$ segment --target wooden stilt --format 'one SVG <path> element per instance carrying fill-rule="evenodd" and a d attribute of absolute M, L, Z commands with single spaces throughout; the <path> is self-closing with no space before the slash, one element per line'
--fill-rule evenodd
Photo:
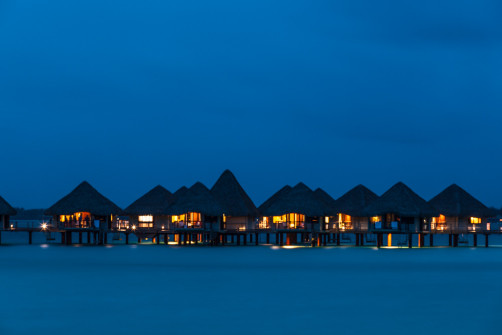
<path fill-rule="evenodd" d="M 450 247 L 453 246 L 453 235 L 451 234 L 449 234 L 449 245 Z"/>
<path fill-rule="evenodd" d="M 364 246 L 364 242 L 365 234 L 360 234 L 360 245 L 363 246 Z"/>
<path fill-rule="evenodd" d="M 341 245 L 340 237 L 340 233 L 337 233 L 336 236 L 336 245 L 339 246 Z"/>
<path fill-rule="evenodd" d="M 1 230 L 0 233 L 0 246 L 2 244 L 1 235 Z"/>
<path fill-rule="evenodd" d="M 142 238 L 140 237 L 138 237 L 138 244 L 141 244 L 142 240 Z"/>
<path fill-rule="evenodd" d="M 91 244 L 91 233 L 89 232 L 87 232 L 87 244 Z"/>
<path fill-rule="evenodd" d="M 82 244 L 83 237 L 82 236 L 82 232 L 79 232 L 79 244 Z"/>
<path fill-rule="evenodd" d="M 411 248 L 412 248 L 413 244 L 413 234 L 409 233 L 411 234 L 408 234 L 408 247 Z"/>
<path fill-rule="evenodd" d="M 355 235 L 355 245 L 358 246 L 359 246 L 359 235 L 357 232 Z"/>
<path fill-rule="evenodd" d="M 61 244 L 65 244 L 66 242 L 66 232 L 61 232 Z"/>
<path fill-rule="evenodd" d="M 279 245 L 282 246 L 283 246 L 283 233 L 279 233 Z"/>
<path fill-rule="evenodd" d="M 382 243 L 381 238 L 381 233 L 378 233 L 377 236 L 377 240 L 376 238 L 377 242 L 377 248 L 380 248 L 381 246 L 381 241 Z"/>
<path fill-rule="evenodd" d="M 125 233 L 125 244 L 128 245 L 129 243 L 129 233 Z"/>
<path fill-rule="evenodd" d="M 489 246 L 489 234 L 485 234 L 485 247 L 488 248 Z"/>
<path fill-rule="evenodd" d="M 270 234 L 268 233 L 266 233 L 266 244 L 270 244 Z"/>
<path fill-rule="evenodd" d="M 258 247 L 259 243 L 259 233 L 255 233 L 255 245 L 257 245 Z"/>
<path fill-rule="evenodd" d="M 29 243 L 31 246 L 32 242 L 32 231 L 30 231 L 28 232 L 29 236 Z"/>
<path fill-rule="evenodd" d="M 429 233 L 429 239 L 430 239 L 429 243 L 430 247 L 433 247 L 434 243 L 434 240 L 432 232 L 430 235 Z"/>
<path fill-rule="evenodd" d="M 477 235 L 475 232 L 473 235 L 473 246 L 476 247 L 477 247 Z"/>
<path fill-rule="evenodd" d="M 247 238 L 246 234 L 242 234 L 243 239 L 244 243 L 244 245 L 247 245 Z"/>
<path fill-rule="evenodd" d="M 108 234 L 106 231 L 102 234 L 104 234 L 104 243 L 105 245 L 108 244 Z"/>

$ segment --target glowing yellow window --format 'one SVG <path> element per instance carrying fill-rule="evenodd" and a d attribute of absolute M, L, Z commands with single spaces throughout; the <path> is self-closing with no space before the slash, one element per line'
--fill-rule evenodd
<path fill-rule="evenodd" d="M 470 218 L 471 224 L 481 224 L 481 218 L 473 217 Z"/>

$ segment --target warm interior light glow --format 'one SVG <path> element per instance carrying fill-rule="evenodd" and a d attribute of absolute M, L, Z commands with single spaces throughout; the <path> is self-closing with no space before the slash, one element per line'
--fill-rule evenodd
<path fill-rule="evenodd" d="M 325 223 L 329 223 L 329 218 L 327 215 L 325 218 Z"/>
<path fill-rule="evenodd" d="M 153 222 L 153 216 L 151 215 L 141 215 L 138 217 L 138 221 L 141 222 Z"/>
<path fill-rule="evenodd" d="M 41 227 L 43 230 L 47 229 L 47 224 L 46 223 L 42 223 Z"/>
<path fill-rule="evenodd" d="M 223 219 L 223 223 L 226 223 L 227 219 L 226 215 L 224 213 L 222 219 Z"/>
<path fill-rule="evenodd" d="M 259 221 L 258 225 L 259 229 L 268 229 L 269 227 L 269 218 L 267 217 L 262 217 L 262 219 L 263 220 Z"/>
<path fill-rule="evenodd" d="M 371 218 L 371 222 L 373 223 L 380 222 L 382 221 L 380 216 L 374 216 L 372 217 Z"/>
<path fill-rule="evenodd" d="M 202 221 L 201 219 L 203 214 L 195 212 L 191 212 L 186 214 L 178 215 L 173 215 L 172 218 L 172 222 L 181 225 L 185 226 L 190 228 L 191 227 L 200 225 Z"/>
<path fill-rule="evenodd" d="M 471 224 L 481 224 L 481 218 L 473 217 L 470 218 Z"/>
<path fill-rule="evenodd" d="M 351 229 L 352 229 L 352 220 L 350 215 L 339 213 L 338 216 L 338 225 L 340 230 Z"/>
<path fill-rule="evenodd" d="M 291 213 L 280 216 L 274 216 L 273 219 L 273 223 L 284 224 L 283 228 L 295 229 L 301 227 L 303 227 L 305 222 L 305 215 L 296 213 Z"/>
<path fill-rule="evenodd" d="M 136 225 L 132 225 L 132 230 L 135 230 L 136 229 Z"/>
<path fill-rule="evenodd" d="M 388 239 L 387 244 L 389 247 L 392 246 L 392 234 L 388 234 Z"/>

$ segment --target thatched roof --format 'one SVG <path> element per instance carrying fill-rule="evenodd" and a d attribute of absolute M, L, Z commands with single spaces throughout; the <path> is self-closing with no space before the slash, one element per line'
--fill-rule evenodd
<path fill-rule="evenodd" d="M 142 215 L 146 214 L 157 215 L 161 215 L 166 214 L 168 207 L 174 202 L 174 198 L 173 194 L 166 189 L 160 185 L 158 185 L 138 199 L 125 209 L 124 213 L 131 215 Z"/>
<path fill-rule="evenodd" d="M 187 191 L 188 191 L 188 188 L 185 186 L 180 187 L 173 195 L 173 198 L 174 200 L 181 196 L 183 194 Z"/>
<path fill-rule="evenodd" d="M 358 185 L 344 194 L 340 198 L 336 200 L 334 207 L 336 213 L 341 213 L 356 217 L 362 217 L 366 216 L 364 209 L 376 200 L 379 199 L 377 195 L 363 185 Z"/>
<path fill-rule="evenodd" d="M 292 189 L 290 185 L 286 185 L 274 194 L 258 207 L 258 210 L 261 216 L 265 210 L 273 203 L 278 199 L 287 193 Z"/>
<path fill-rule="evenodd" d="M 10 215 L 8 216 L 14 215 L 16 214 L 16 210 L 0 196 L 0 215 Z"/>
<path fill-rule="evenodd" d="M 258 211 L 252 200 L 249 197 L 230 170 L 225 170 L 210 191 L 222 205 L 226 215 L 231 216 L 251 216 L 255 217 L 258 216 Z"/>
<path fill-rule="evenodd" d="M 177 215 L 192 212 L 202 213 L 203 215 L 214 216 L 219 216 L 225 213 L 224 212 L 223 208 L 206 186 L 199 182 L 197 182 L 185 192 L 182 192 L 175 200 L 173 204 L 169 208 L 167 212 L 171 215 Z"/>
<path fill-rule="evenodd" d="M 274 201 L 261 213 L 267 216 L 282 215 L 289 213 L 296 213 L 303 214 L 307 216 L 323 216 L 327 211 L 327 209 L 323 202 L 317 198 L 312 190 L 302 183 L 299 183 L 288 192 L 286 192 L 280 196 Z"/>
<path fill-rule="evenodd" d="M 443 215 L 448 216 L 467 217 L 471 216 L 480 217 L 490 216 L 493 212 L 479 201 L 463 189 L 457 185 L 453 184 L 444 190 L 429 201 L 428 203 Z"/>
<path fill-rule="evenodd" d="M 314 191 L 314 195 L 318 198 L 317 199 L 323 203 L 326 209 L 326 215 L 333 215 L 333 216 L 337 214 L 335 207 L 336 202 L 334 198 L 330 196 L 327 192 L 320 188 L 318 188 Z"/>
<path fill-rule="evenodd" d="M 102 195 L 86 181 L 84 181 L 71 192 L 45 211 L 45 215 L 69 215 L 78 212 L 90 212 L 91 214 L 103 216 L 114 214 L 121 214 L 122 210 L 118 206 Z"/>
<path fill-rule="evenodd" d="M 388 213 L 392 213 L 400 216 L 409 217 L 424 217 L 437 215 L 437 211 L 432 208 L 424 199 L 419 196 L 403 183 L 399 182 L 392 187 L 379 198 L 366 207 L 364 212 L 371 216 L 376 215 L 383 215 Z"/>

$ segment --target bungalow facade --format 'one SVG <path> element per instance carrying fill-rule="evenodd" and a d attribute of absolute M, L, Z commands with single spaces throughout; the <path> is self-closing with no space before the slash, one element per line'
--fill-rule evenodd
<path fill-rule="evenodd" d="M 332 228 L 342 232 L 354 230 L 363 231 L 369 230 L 370 224 L 370 219 L 364 210 L 368 206 L 378 199 L 378 196 L 373 192 L 363 185 L 358 185 L 344 194 L 343 196 L 336 200 L 333 206 L 336 217 L 336 221 Z"/>
<path fill-rule="evenodd" d="M 225 170 L 210 191 L 222 207 L 224 212 L 221 220 L 222 222 L 222 230 L 229 231 L 242 231 L 255 229 L 255 225 L 258 217 L 258 211 L 252 200 L 249 197 L 237 180 L 232 172 L 228 170 Z"/>
<path fill-rule="evenodd" d="M 158 185 L 131 204 L 124 211 L 125 214 L 129 216 L 130 228 L 140 231 L 158 229 L 165 230 L 169 229 L 170 223 L 170 217 L 167 213 L 168 208 L 174 203 L 174 195 L 162 186 Z"/>
<path fill-rule="evenodd" d="M 178 230 L 192 230 L 215 231 L 222 231 L 221 219 L 224 213 L 223 208 L 207 187 L 201 183 L 197 182 L 187 190 L 181 192 L 175 199 L 172 205 L 168 208 L 167 212 L 171 219 L 171 229 Z"/>
<path fill-rule="evenodd" d="M 270 230 L 273 225 L 273 221 L 267 216 L 263 215 L 267 210 L 274 202 L 292 189 L 292 186 L 286 185 L 274 194 L 258 207 L 258 211 L 260 216 L 259 218 L 258 225 L 255 229 L 266 230 Z"/>
<path fill-rule="evenodd" d="M 84 181 L 71 192 L 46 210 L 44 214 L 52 217 L 52 224 L 62 228 L 75 228 L 108 230 L 112 228 L 112 223 L 116 220 L 116 216 L 122 214 L 122 210 L 107 198 L 101 194 L 94 188 L 88 182 Z"/>
<path fill-rule="evenodd" d="M 317 188 L 314 192 L 314 194 L 320 202 L 324 205 L 325 211 L 325 218 L 320 220 L 320 225 L 322 230 L 329 231 L 337 226 L 337 222 L 338 216 L 335 209 L 336 202 L 334 198 L 321 188 Z"/>
<path fill-rule="evenodd" d="M 399 182 L 393 186 L 379 198 L 374 201 L 366 207 L 364 211 L 370 218 L 370 230 L 394 230 L 404 232 L 420 232 L 429 231 L 431 218 L 435 216 L 436 212 L 432 206 L 419 196 L 403 183 Z"/>
<path fill-rule="evenodd" d="M 489 230 L 491 229 L 490 225 L 487 220 L 491 215 L 491 210 L 482 203 L 455 183 L 444 190 L 429 201 L 430 205 L 440 214 L 432 218 L 431 225 L 431 230 L 438 232 L 461 232 Z"/>
<path fill-rule="evenodd" d="M 327 206 L 316 196 L 312 190 L 302 183 L 298 183 L 295 187 L 291 188 L 285 187 L 275 194 L 266 202 L 268 206 L 260 205 L 261 215 L 263 216 L 262 220 L 266 220 L 274 231 L 293 231 L 300 230 L 312 232 L 322 230 L 322 222 L 327 211 Z"/>
<path fill-rule="evenodd" d="M 0 220 L 1 228 L 4 229 L 9 229 L 10 227 L 10 216 L 16 215 L 16 210 L 0 196 Z"/>

